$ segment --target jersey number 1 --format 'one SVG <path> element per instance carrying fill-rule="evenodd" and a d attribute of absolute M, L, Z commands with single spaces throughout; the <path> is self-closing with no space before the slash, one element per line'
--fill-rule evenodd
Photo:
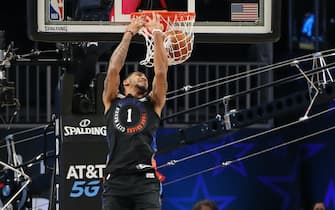
<path fill-rule="evenodd" d="M 127 122 L 132 122 L 131 113 L 132 115 L 132 110 L 130 107 L 127 111 Z"/>

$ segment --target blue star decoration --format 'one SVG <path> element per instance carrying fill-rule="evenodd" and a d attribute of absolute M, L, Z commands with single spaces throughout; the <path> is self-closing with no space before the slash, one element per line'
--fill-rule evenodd
<path fill-rule="evenodd" d="M 334 181 L 332 180 L 331 179 L 328 185 L 326 195 L 324 200 L 325 206 L 326 204 L 327 209 L 331 207 L 335 207 L 335 190 Z"/>
<path fill-rule="evenodd" d="M 287 176 L 258 176 L 258 180 L 268 187 L 276 193 L 280 195 L 282 197 L 283 201 L 281 208 L 281 210 L 285 210 L 289 209 L 290 196 L 291 197 L 289 192 L 286 191 L 279 185 L 284 184 L 290 184 L 295 183 L 297 176 L 297 163 L 299 158 L 297 158 L 297 159 L 293 165 L 293 169 L 291 170 L 291 174 Z"/>
<path fill-rule="evenodd" d="M 176 197 L 170 197 L 168 196 L 165 200 L 165 202 L 169 202 L 173 207 L 176 207 L 173 209 L 184 210 L 188 210 L 192 209 L 192 207 L 197 201 L 205 199 L 209 199 L 217 204 L 219 210 L 223 210 L 223 209 L 231 204 L 236 198 L 235 196 L 221 196 L 211 195 L 207 187 L 203 177 L 200 175 L 196 178 L 196 182 L 193 189 L 188 189 L 192 192 L 191 195 L 186 195 L 183 197 L 180 196 Z"/>
<path fill-rule="evenodd" d="M 215 176 L 219 174 L 224 170 L 229 167 L 241 175 L 245 177 L 247 176 L 247 172 L 242 161 L 239 161 L 235 163 L 230 165 L 227 167 L 222 167 L 214 171 L 213 172 L 213 176 Z M 254 144 L 248 143 L 239 143 L 241 144 L 234 145 L 233 148 L 241 149 L 240 150 L 240 152 L 235 155 L 229 160 L 227 161 L 233 160 L 243 157 L 248 154 L 250 150 L 254 147 Z M 218 153 L 216 153 L 212 155 L 215 155 L 216 157 L 216 165 L 218 165 L 227 160 L 224 160 L 222 159 L 220 154 Z"/>
<path fill-rule="evenodd" d="M 303 155 L 303 159 L 307 159 L 312 157 L 317 154 L 317 153 L 325 147 L 325 144 L 303 144 L 302 147 Z"/>
<path fill-rule="evenodd" d="M 209 144 L 209 143 L 194 145 L 187 148 L 192 152 L 192 154 L 196 154 L 205 151 L 215 148 L 219 147 L 228 143 L 229 142 L 233 142 L 234 138 L 230 135 L 223 138 L 221 138 L 219 143 L 215 143 Z M 242 161 L 239 161 L 239 162 L 232 164 L 227 167 L 222 167 L 217 169 L 213 171 L 212 176 L 216 176 L 220 174 L 225 170 L 229 168 L 230 168 L 241 175 L 245 177 L 247 176 L 247 172 Z M 254 147 L 254 144 L 250 143 L 241 143 L 230 146 L 238 151 L 238 153 L 233 155 L 229 160 L 234 160 L 242 157 L 248 154 L 250 150 Z M 213 156 L 215 158 L 214 165 L 216 166 L 221 164 L 223 162 L 228 160 L 224 159 L 223 160 L 221 153 L 223 149 L 218 149 L 205 155 L 207 155 Z"/>

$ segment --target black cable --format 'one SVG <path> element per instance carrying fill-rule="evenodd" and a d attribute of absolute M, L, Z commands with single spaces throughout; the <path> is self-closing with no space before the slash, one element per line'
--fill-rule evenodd
<path fill-rule="evenodd" d="M 291 82 L 304 78 L 304 76 L 300 74 L 296 74 L 291 76 L 285 77 L 276 81 L 272 82 L 247 90 L 234 94 L 208 102 L 204 104 L 197 106 L 192 107 L 187 109 L 188 110 L 181 111 L 162 118 L 162 120 L 166 120 L 177 116 L 197 110 L 217 103 L 221 102 L 225 99 L 231 99 L 257 91 L 268 87 L 271 87 Z M 304 73 L 308 76 L 322 70 L 330 68 L 335 66 L 335 62 L 332 63 L 325 66 L 309 70 Z"/>
<path fill-rule="evenodd" d="M 54 127 L 54 123 L 51 123 L 46 126 L 45 127 L 43 133 L 44 146 L 43 151 L 43 162 L 45 169 L 50 169 L 48 170 L 52 169 L 47 165 L 47 152 L 48 144 L 47 137 L 48 133 L 47 132 L 49 128 Z"/>
<path fill-rule="evenodd" d="M 275 132 L 277 132 L 286 128 L 306 122 L 306 120 L 295 120 L 297 121 L 290 122 L 286 124 L 267 130 L 245 137 L 239 139 L 234 141 L 230 142 L 224 144 L 207 150 L 198 152 L 192 155 L 187 156 L 179 159 L 171 160 L 161 165 L 157 166 L 157 169 L 159 169 L 170 166 L 175 166 L 175 165 L 188 160 L 207 154 L 215 151 L 224 149 L 228 147 L 248 141 L 252 139 L 256 140 L 256 138 Z M 335 110 L 335 107 L 334 107 L 324 110 L 321 111 L 308 117 L 309 122 L 310 120 L 324 116 L 326 114 L 330 113 Z"/>
<path fill-rule="evenodd" d="M 44 136 L 42 135 L 44 134 L 38 134 L 40 135 L 36 135 L 28 138 L 25 138 L 22 140 L 14 142 L 15 146 L 17 144 L 24 143 L 28 141 L 31 141 L 33 139 L 37 139 Z M 7 147 L 5 146 L 7 145 L 1 145 L 0 148 L 0 150 Z M 47 133 L 47 135 L 54 134 L 54 131 L 51 131 Z M 5 138 L 5 139 L 9 137 L 13 138 L 13 136 L 11 135 L 7 135 Z"/>
<path fill-rule="evenodd" d="M 45 161 L 50 158 L 53 158 L 57 156 L 55 155 L 49 155 L 55 152 L 56 151 L 52 150 L 50 151 L 46 151 L 44 154 L 44 152 L 25 162 L 19 165 L 14 167 L 15 168 L 22 168 L 26 167 L 28 168 L 35 164 L 36 163 L 42 160 Z M 51 168 L 50 168 L 51 170 L 53 169 Z"/>
<path fill-rule="evenodd" d="M 49 199 L 48 210 L 54 210 L 55 208 L 55 183 L 56 175 L 56 171 L 54 168 L 52 171 L 51 181 L 50 188 Z"/>
<path fill-rule="evenodd" d="M 18 99 L 16 98 L 14 98 L 15 108 L 12 114 L 8 123 L 7 123 L 8 125 L 7 130 L 10 130 L 10 127 L 14 120 L 14 119 L 18 114 L 20 110 L 21 106 L 21 105 Z"/>
<path fill-rule="evenodd" d="M 257 68 L 250 71 L 246 72 L 239 73 L 222 78 L 217 79 L 197 84 L 192 86 L 188 85 L 188 87 L 192 88 L 198 88 L 198 87 L 207 85 L 213 83 L 219 82 L 223 80 L 228 80 L 223 82 L 229 82 L 229 80 L 227 79 L 233 78 L 237 79 L 245 77 L 256 72 L 256 74 L 261 73 L 279 68 L 290 65 L 295 61 L 303 62 L 312 60 L 316 58 L 316 56 L 323 57 L 335 56 L 333 55 L 335 54 L 330 52 L 335 51 L 335 49 L 329 49 L 331 50 L 327 50 L 298 57 L 298 58 L 291 59 L 280 62 L 273 64 L 260 67 Z M 178 92 L 185 91 L 185 87 L 179 89 L 171 91 L 168 92 L 167 95 L 170 95 Z M 174 97 L 167 97 L 170 98 L 176 98 L 186 94 L 185 93 L 181 93 L 183 94 L 172 96 Z M 188 94 L 192 93 L 193 92 L 188 92 Z M 222 83 L 220 83 L 216 85 L 220 85 Z M 330 54 L 326 54 L 326 53 L 330 53 Z"/>
<path fill-rule="evenodd" d="M 240 162 L 261 155 L 289 145 L 295 143 L 299 142 L 308 138 L 314 137 L 321 134 L 331 131 L 335 129 L 335 126 L 332 126 L 325 129 L 320 130 L 310 134 L 302 136 L 303 137 L 293 139 L 285 142 L 281 144 L 278 144 L 274 146 L 264 149 L 254 153 L 248 154 L 239 158 L 223 162 L 220 164 L 213 167 L 202 170 L 183 177 L 164 183 L 163 186 L 166 186 L 177 182 L 182 181 L 195 176 L 212 171 L 216 169 L 228 166 L 234 163 Z"/>
<path fill-rule="evenodd" d="M 33 128 L 21 131 L 16 132 L 9 135 L 15 136 L 26 133 L 30 133 L 31 131 L 40 130 L 38 129 L 42 129 L 46 126 L 45 125 L 41 125 L 43 126 L 40 126 Z"/>

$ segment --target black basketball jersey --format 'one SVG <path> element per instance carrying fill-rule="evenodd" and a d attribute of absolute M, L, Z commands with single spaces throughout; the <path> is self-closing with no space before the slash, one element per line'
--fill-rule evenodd
<path fill-rule="evenodd" d="M 130 95 L 124 96 L 119 94 L 116 100 L 112 104 L 110 110 L 106 113 L 107 123 L 107 139 L 109 150 L 105 172 L 113 174 L 124 174 L 135 173 L 143 171 L 153 170 L 152 162 L 154 154 L 156 150 L 156 144 L 155 135 L 156 131 L 159 126 L 160 118 L 154 110 L 154 107 L 149 96 L 139 99 L 138 99 Z"/>

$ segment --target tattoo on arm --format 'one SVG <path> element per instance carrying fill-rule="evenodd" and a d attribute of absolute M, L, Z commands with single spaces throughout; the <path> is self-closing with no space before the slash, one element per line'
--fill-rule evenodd
<path fill-rule="evenodd" d="M 111 57 L 110 61 L 113 65 L 121 70 L 121 69 L 125 62 L 128 51 L 128 50 L 130 43 L 131 39 L 124 37 L 120 44 L 118 46 L 114 51 Z"/>
<path fill-rule="evenodd" d="M 119 74 L 125 62 L 125 61 L 130 43 L 131 40 L 130 33 L 127 33 L 122 39 L 121 43 L 120 43 L 114 51 L 110 59 L 106 78 L 105 79 L 104 86 L 103 99 L 105 107 L 105 111 L 109 109 L 110 103 L 116 96 L 118 92 L 118 88 L 120 81 Z"/>
<path fill-rule="evenodd" d="M 120 44 L 117 48 L 113 53 L 111 57 L 111 62 L 117 62 L 115 63 L 121 66 L 123 66 L 124 65 L 128 50 L 128 47 L 124 44 Z"/>

